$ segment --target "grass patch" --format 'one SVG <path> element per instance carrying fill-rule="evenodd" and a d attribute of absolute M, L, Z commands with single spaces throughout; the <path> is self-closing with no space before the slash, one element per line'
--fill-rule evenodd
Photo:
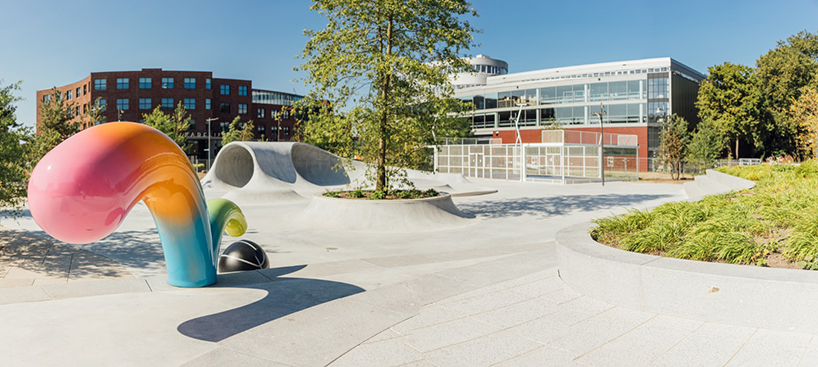
<path fill-rule="evenodd" d="M 591 234 L 596 241 L 625 250 L 686 259 L 767 266 L 769 257 L 784 258 L 790 262 L 789 266 L 818 270 L 818 207 L 818 161 L 810 160 L 799 165 L 782 164 L 721 168 L 721 172 L 756 181 L 755 188 L 727 194 L 708 196 L 697 202 L 681 202 L 667 203 L 649 211 L 629 210 L 626 214 L 597 219 Z"/>

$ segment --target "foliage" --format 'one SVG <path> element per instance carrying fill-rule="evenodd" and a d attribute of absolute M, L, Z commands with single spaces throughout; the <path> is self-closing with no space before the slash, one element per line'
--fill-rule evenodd
<path fill-rule="evenodd" d="M 597 241 L 627 250 L 687 259 L 733 263 L 767 265 L 767 257 L 776 252 L 793 262 L 805 261 L 798 266 L 811 269 L 818 251 L 818 161 L 810 160 L 798 166 L 791 164 L 768 164 L 745 167 L 722 167 L 720 171 L 756 180 L 756 187 L 748 191 L 708 196 L 697 202 L 668 203 L 649 211 L 632 210 L 625 214 L 595 220 L 596 227 L 591 233 Z"/>
<path fill-rule="evenodd" d="M 696 129 L 692 135 L 687 146 L 687 154 L 686 158 L 688 162 L 697 164 L 701 170 L 711 167 L 714 161 L 719 158 L 724 147 L 724 136 L 718 132 L 712 120 L 704 120 L 697 125 Z"/>
<path fill-rule="evenodd" d="M 689 138 L 688 124 L 686 120 L 674 114 L 669 117 L 663 126 L 660 138 L 659 155 L 670 167 L 671 175 L 672 179 L 677 180 L 681 177 L 682 167 L 690 137 Z"/>
<path fill-rule="evenodd" d="M 228 131 L 223 134 L 222 141 L 222 145 L 226 145 L 231 142 L 238 141 L 251 141 L 255 140 L 254 127 L 252 119 L 246 122 L 240 122 L 240 117 L 236 116 L 232 122 L 230 123 Z"/>
<path fill-rule="evenodd" d="M 818 88 L 807 86 L 802 89 L 801 94 L 793 103 L 789 109 L 790 116 L 798 128 L 797 141 L 799 150 L 807 157 L 814 158 L 818 155 Z"/>
<path fill-rule="evenodd" d="M 157 106 L 151 113 L 143 114 L 144 124 L 152 127 L 162 132 L 173 140 L 182 150 L 187 152 L 190 148 L 191 144 L 187 140 L 187 133 L 191 126 L 190 125 L 191 118 L 183 104 L 180 101 L 171 114 L 164 113 L 161 106 Z"/>
<path fill-rule="evenodd" d="M 709 76 L 700 84 L 696 106 L 699 110 L 699 117 L 704 121 L 710 121 L 714 130 L 717 134 L 737 142 L 732 154 L 739 158 L 738 145 L 739 138 L 744 138 L 757 145 L 761 143 L 758 124 L 761 105 L 761 97 L 754 74 L 754 70 L 747 66 L 725 62 L 721 65 L 716 65 L 708 68 Z"/>
<path fill-rule="evenodd" d="M 411 167 L 426 159 L 422 147 L 435 144 L 439 137 L 464 135 L 469 131 L 468 122 L 458 114 L 467 107 L 452 98 L 451 79 L 454 73 L 468 70 L 468 64 L 458 56 L 473 44 L 472 35 L 475 31 L 469 22 L 461 19 L 465 15 L 477 15 L 465 0 L 396 1 L 392 0 L 314 0 L 311 8 L 329 19 L 326 28 L 318 31 L 307 30 L 303 33 L 309 37 L 301 56 L 306 62 L 298 69 L 307 73 L 304 83 L 312 87 L 310 94 L 300 102 L 301 109 L 309 112 L 300 135 L 304 141 L 348 158 L 357 156 L 373 166 L 366 177 L 374 182 L 377 191 L 386 192 L 391 186 L 389 180 L 405 167 Z"/>
<path fill-rule="evenodd" d="M 49 98 L 44 101 L 40 104 L 39 109 L 40 122 L 37 128 L 37 138 L 33 146 L 34 151 L 32 164 L 36 164 L 46 153 L 71 136 L 80 131 L 81 127 L 80 120 L 74 119 L 76 112 L 76 102 L 64 100 L 63 94 L 55 88 L 53 88 Z"/>
<path fill-rule="evenodd" d="M 394 199 L 418 199 L 431 197 L 435 197 L 440 195 L 436 190 L 430 189 L 423 191 L 413 188 L 401 190 L 394 190 L 387 192 L 376 190 L 365 190 L 361 188 L 357 188 L 350 191 L 326 191 L 323 195 L 327 197 L 338 198 L 365 199 L 373 200 Z"/>
<path fill-rule="evenodd" d="M 21 80 L 4 87 L 0 86 L 0 213 L 9 214 L 13 217 L 20 215 L 26 194 L 26 174 L 29 169 L 27 162 L 28 151 L 32 138 L 31 131 L 17 122 L 15 113 L 17 106 L 14 104 L 22 99 L 13 94 L 20 89 Z"/>

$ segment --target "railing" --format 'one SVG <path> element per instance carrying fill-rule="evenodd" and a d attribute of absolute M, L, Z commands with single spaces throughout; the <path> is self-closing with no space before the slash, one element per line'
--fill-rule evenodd
<path fill-rule="evenodd" d="M 595 132 L 563 130 L 542 130 L 542 143 L 573 144 L 594 145 L 600 144 L 600 134 Z M 638 138 L 636 135 L 620 134 L 609 134 L 607 133 L 603 135 L 604 145 L 629 146 L 638 146 Z"/>

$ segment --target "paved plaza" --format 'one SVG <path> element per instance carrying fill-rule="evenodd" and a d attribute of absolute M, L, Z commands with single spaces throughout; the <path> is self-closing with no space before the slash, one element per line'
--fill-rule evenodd
<path fill-rule="evenodd" d="M 458 226 L 406 231 L 397 223 L 378 231 L 343 230 L 302 216 L 315 192 L 299 192 L 305 199 L 269 204 L 239 203 L 249 222 L 248 232 L 241 237 L 262 245 L 270 258 L 271 269 L 220 275 L 216 286 L 184 290 L 167 285 L 162 251 L 154 224 L 145 207 L 139 203 L 116 233 L 94 244 L 73 246 L 46 239 L 30 217 L 3 221 L 7 233 L 0 263 L 0 348 L 4 366 L 439 366 L 818 366 L 818 344 L 813 335 L 716 323 L 652 313 L 601 302 L 577 292 L 560 279 L 554 241 L 558 230 L 582 221 L 687 198 L 681 184 L 617 182 L 605 184 L 565 185 L 474 180 L 451 185 L 454 191 L 498 190 L 493 194 L 453 198 L 456 206 L 472 218 Z M 236 239 L 225 237 L 221 249 Z"/>

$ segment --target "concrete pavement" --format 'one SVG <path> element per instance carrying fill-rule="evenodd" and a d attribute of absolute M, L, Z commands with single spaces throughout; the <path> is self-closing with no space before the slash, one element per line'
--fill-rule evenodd
<path fill-rule="evenodd" d="M 556 231 L 573 223 L 619 212 L 631 207 L 643 208 L 686 198 L 680 185 L 633 183 L 570 186 L 479 180 L 472 185 L 499 190 L 497 194 L 454 198 L 458 208 L 475 217 L 468 226 L 412 232 L 369 232 L 327 229 L 298 215 L 309 205 L 308 199 L 242 207 L 249 221 L 248 233 L 241 237 L 260 243 L 271 258 L 271 270 L 221 275 L 215 287 L 179 290 L 164 283 L 164 264 L 156 230 L 145 207 L 137 207 L 118 231 L 101 242 L 72 248 L 113 260 L 134 278 L 0 289 L 0 296 L 7 304 L 0 306 L 0 349 L 5 366 L 30 365 L 281 366 L 485 366 L 748 365 L 808 365 L 818 357 L 812 335 L 733 326 L 646 313 L 597 301 L 570 289 L 558 277 L 553 241 Z M 13 226 L 36 235 L 39 229 L 25 217 Z"/>

